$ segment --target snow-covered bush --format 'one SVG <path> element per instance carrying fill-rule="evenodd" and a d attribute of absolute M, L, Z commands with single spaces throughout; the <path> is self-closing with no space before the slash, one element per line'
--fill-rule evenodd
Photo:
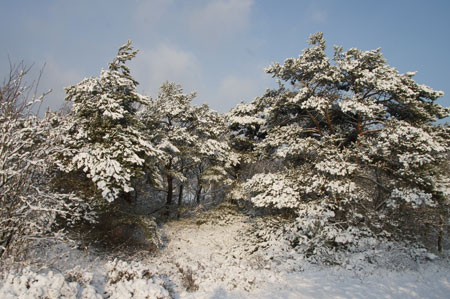
<path fill-rule="evenodd" d="M 260 162 L 279 163 L 279 167 L 256 174 L 237 188 L 232 196 L 248 199 L 259 207 L 288 208 L 297 212 L 296 229 L 299 236 L 297 244 L 312 254 L 317 254 L 319 250 L 332 251 L 339 249 L 356 250 L 355 245 L 373 239 L 417 239 L 419 227 L 431 226 L 434 234 L 442 227 L 448 227 L 448 221 L 438 224 L 440 218 L 448 219 L 448 200 L 442 190 L 449 177 L 440 175 L 439 167 L 447 160 L 449 141 L 447 129 L 434 126 L 431 122 L 449 115 L 449 109 L 434 103 L 444 93 L 416 83 L 412 78 L 414 73 L 399 74 L 397 70 L 387 65 L 379 49 L 372 51 L 362 51 L 354 48 L 344 52 L 342 48 L 336 46 L 333 59 L 329 59 L 325 52 L 325 43 L 322 33 L 311 35 L 310 46 L 297 58 L 289 58 L 282 64 L 275 63 L 265 70 L 281 81 L 277 90 L 269 90 L 261 97 L 254 100 L 249 106 L 254 114 L 252 119 L 245 115 L 239 120 L 241 107 L 234 112 L 232 120 L 243 128 L 253 128 L 257 123 L 261 141 L 246 133 L 253 143 L 254 154 L 258 155 Z M 424 222 L 422 217 L 417 217 L 417 209 L 434 217 L 432 222 Z M 415 233 L 411 228 L 411 222 L 415 227 Z"/>
<path fill-rule="evenodd" d="M 62 297 L 69 298 L 77 298 L 77 295 L 80 290 L 80 285 L 76 282 L 70 282 L 66 281 L 63 275 L 59 273 L 49 272 L 40 274 L 33 271 L 29 268 L 25 268 L 20 273 L 10 273 L 3 282 L 3 284 L 0 290 L 0 296 L 5 299 L 10 298 L 58 298 Z M 99 294 L 93 295 L 96 293 L 88 292 L 92 289 L 79 292 L 84 295 L 88 294 L 92 296 L 88 298 L 103 298 Z"/>
<path fill-rule="evenodd" d="M 164 281 L 154 275 L 147 269 L 142 264 L 134 262 L 130 264 L 124 261 L 114 260 L 106 264 L 107 270 L 107 281 L 105 289 L 110 298 L 171 298 L 171 297 L 168 291 L 164 286 Z"/>
<path fill-rule="evenodd" d="M 25 77 L 28 70 L 20 65 L 11 69 L 9 80 L 0 88 L 0 257 L 23 258 L 31 242 L 42 237 L 61 238 L 65 237 L 64 227 L 70 226 L 80 220 L 94 221 L 94 215 L 89 211 L 89 207 L 79 198 L 75 195 L 55 192 L 50 184 L 54 178 L 52 167 L 55 157 L 60 151 L 58 139 L 60 135 L 58 125 L 60 116 L 51 112 L 41 119 L 33 116 L 31 112 L 31 106 L 43 99 L 30 96 L 27 92 L 31 87 L 25 86 Z"/>
<path fill-rule="evenodd" d="M 106 275 L 101 275 L 95 279 L 93 273 L 79 267 L 74 268 L 66 271 L 62 274 L 47 270 L 36 271 L 28 267 L 16 272 L 12 271 L 7 273 L 0 287 L 0 297 L 5 299 L 14 298 L 157 298 L 161 299 L 166 298 L 171 298 L 163 280 L 149 272 L 143 264 L 136 262 L 128 263 L 124 261 L 115 260 L 105 263 Z"/>

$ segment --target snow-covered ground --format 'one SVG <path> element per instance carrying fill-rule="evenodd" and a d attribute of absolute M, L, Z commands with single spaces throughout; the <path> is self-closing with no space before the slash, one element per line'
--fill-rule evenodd
<path fill-rule="evenodd" d="M 183 298 L 449 298 L 450 286 L 448 271 L 434 267 L 425 269 L 419 273 L 411 271 L 395 273 L 384 271 L 378 271 L 372 275 L 364 277 L 355 277 L 353 273 L 346 271 L 331 271 L 327 269 L 311 270 L 300 273 L 288 273 L 280 274 L 277 281 L 269 281 L 248 292 L 240 290 L 228 290 L 224 288 L 211 286 L 207 289 L 181 296 Z"/>
<path fill-rule="evenodd" d="M 199 225 L 185 220 L 172 223 L 166 227 L 166 232 L 170 241 L 168 247 L 162 255 L 168 262 L 172 261 L 192 268 L 200 289 L 195 292 L 179 291 L 180 298 L 450 298 L 450 269 L 443 264 L 437 262 L 419 265 L 413 270 L 393 271 L 385 269 L 379 269 L 372 272 L 364 271 L 346 270 L 339 267 L 321 267 L 312 265 L 306 262 L 287 260 L 281 264 L 265 258 L 263 254 L 246 252 L 239 237 L 249 224 L 245 219 L 237 217 L 228 221 L 222 221 L 222 225 L 212 224 L 203 224 Z"/>
<path fill-rule="evenodd" d="M 250 217 L 227 210 L 218 210 L 214 212 L 207 212 L 200 217 L 169 222 L 161 228 L 164 246 L 156 255 L 150 256 L 140 254 L 139 262 L 118 260 L 108 261 L 102 256 L 97 256 L 89 251 L 69 250 L 63 245 L 49 249 L 43 248 L 43 252 L 53 257 L 50 268 L 39 272 L 26 269 L 22 274 L 11 274 L 2 281 L 0 289 L 0 298 L 57 298 L 61 296 L 72 298 L 134 298 L 205 298 L 450 298 L 450 269 L 447 261 L 440 259 L 418 263 L 398 271 L 369 264 L 365 267 L 360 262 L 356 268 L 348 270 L 338 267 L 311 265 L 294 252 L 284 251 L 282 246 L 269 247 L 264 250 L 249 246 L 249 231 L 252 221 Z"/>

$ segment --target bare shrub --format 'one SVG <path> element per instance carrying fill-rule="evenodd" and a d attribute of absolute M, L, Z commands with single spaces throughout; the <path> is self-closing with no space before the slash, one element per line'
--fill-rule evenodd
<path fill-rule="evenodd" d="M 200 288 L 199 287 L 196 283 L 192 269 L 188 268 L 184 268 L 178 263 L 174 264 L 178 269 L 181 275 L 182 282 L 183 286 L 188 292 L 192 292 L 196 291 Z"/>
<path fill-rule="evenodd" d="M 32 106 L 41 102 L 46 94 L 36 97 L 36 85 L 26 86 L 25 79 L 30 69 L 21 64 L 15 65 L 11 64 L 9 75 L 0 88 L 0 258 L 0 262 L 8 258 L 21 261 L 25 259 L 30 242 L 44 238 L 52 238 L 61 239 L 66 237 L 65 227 L 73 224 L 82 219 L 94 221 L 93 214 L 88 211 L 88 205 L 82 200 L 73 194 L 68 194 L 53 192 L 48 184 L 53 178 L 52 172 L 53 158 L 60 150 L 58 143 L 58 127 L 61 122 L 61 116 L 54 113 L 48 113 L 45 117 L 40 119 L 32 113 Z"/>

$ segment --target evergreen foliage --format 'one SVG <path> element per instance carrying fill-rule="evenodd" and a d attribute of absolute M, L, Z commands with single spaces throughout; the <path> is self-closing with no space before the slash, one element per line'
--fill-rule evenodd
<path fill-rule="evenodd" d="M 244 107 L 253 111 L 253 115 L 238 118 L 243 106 L 232 111 L 233 125 L 256 130 L 243 132 L 247 138 L 255 141 L 254 135 L 265 136 L 262 140 L 253 145 L 253 153 L 268 163 L 280 165 L 275 169 L 254 174 L 249 180 L 240 184 L 233 194 L 237 197 L 248 199 L 257 206 L 293 209 L 297 214 L 297 232 L 299 245 L 313 252 L 329 248 L 348 248 L 369 237 L 379 238 L 392 236 L 404 239 L 416 237 L 418 233 L 426 224 L 413 211 L 419 209 L 448 219 L 448 191 L 443 193 L 443 185 L 448 185 L 449 177 L 442 178 L 438 174 L 439 166 L 447 160 L 449 141 L 447 128 L 433 126 L 434 120 L 449 116 L 449 109 L 434 103 L 444 93 L 413 81 L 413 73 L 399 74 L 395 68 L 388 66 L 379 49 L 372 51 L 363 51 L 353 48 L 345 52 L 341 47 L 335 47 L 334 57 L 330 60 L 325 53 L 325 41 L 321 32 L 310 36 L 310 46 L 297 58 L 287 58 L 283 64 L 275 63 L 265 71 L 279 80 L 279 89 L 271 90 Z M 442 224 L 435 221 L 431 223 L 437 231 Z M 416 229 L 413 234 L 408 233 L 413 225 Z"/>
<path fill-rule="evenodd" d="M 155 159 L 161 154 L 150 142 L 149 134 L 143 134 L 143 127 L 137 116 L 137 106 L 148 104 L 149 99 L 139 94 L 136 89 L 138 83 L 131 77 L 130 72 L 125 63 L 135 57 L 136 53 L 129 42 L 120 48 L 117 55 L 109 65 L 108 70 L 102 70 L 100 76 L 96 78 L 87 78 L 75 85 L 66 88 L 67 95 L 66 100 L 73 102 L 72 112 L 70 116 L 69 125 L 64 142 L 66 149 L 59 165 L 62 170 L 69 172 L 83 171 L 87 177 L 93 181 L 101 192 L 104 199 L 110 202 L 122 195 L 133 191 L 132 180 L 143 175 L 144 164 L 150 159 Z"/>
<path fill-rule="evenodd" d="M 227 128 L 223 119 L 218 113 L 210 109 L 207 105 L 195 106 L 190 103 L 195 97 L 196 93 L 184 94 L 181 85 L 167 82 L 161 86 L 157 99 L 146 105 L 140 113 L 140 117 L 145 124 L 147 131 L 152 134 L 152 143 L 157 145 L 158 150 L 164 152 L 163 161 L 159 166 L 159 172 L 165 185 L 165 189 L 167 193 L 167 204 L 171 205 L 174 187 L 174 180 L 179 183 L 181 194 L 183 185 L 188 183 L 188 179 L 195 177 L 197 199 L 200 199 L 203 184 L 212 181 L 216 182 L 226 178 L 226 173 L 223 167 L 230 163 L 229 149 L 225 134 Z M 182 194 L 178 198 L 182 199 Z"/>

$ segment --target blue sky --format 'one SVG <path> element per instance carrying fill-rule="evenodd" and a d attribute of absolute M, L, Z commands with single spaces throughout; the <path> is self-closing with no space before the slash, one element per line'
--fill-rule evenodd
<path fill-rule="evenodd" d="M 285 0 L 131 0 L 127 1 L 105 0 L 0 0 L 0 74 L 3 79 L 9 68 L 8 55 L 13 62 L 23 61 L 29 65 L 33 64 L 36 72 L 45 64 L 44 74 L 40 86 L 42 91 L 52 88 L 53 92 L 47 98 L 46 105 L 56 110 L 64 101 L 63 87 L 74 84 L 89 76 L 98 76 L 100 72 L 115 55 L 118 48 L 129 39 L 140 52 L 130 64 L 132 74 L 140 83 L 139 91 L 155 97 L 160 84 L 166 80 L 181 83 L 186 92 L 198 91 L 197 104 L 206 103 L 219 112 L 225 112 L 242 101 L 249 102 L 269 87 L 275 86 L 275 81 L 262 70 L 273 62 L 281 62 L 290 57 L 297 57 L 306 46 L 310 34 L 323 31 L 331 55 L 332 45 L 341 45 L 346 49 L 353 47 L 369 50 L 381 47 L 389 65 L 396 67 L 400 72 L 417 71 L 416 81 L 447 93 L 438 103 L 450 107 L 450 0 L 393 0 L 389 1 L 341 0 Z"/>

